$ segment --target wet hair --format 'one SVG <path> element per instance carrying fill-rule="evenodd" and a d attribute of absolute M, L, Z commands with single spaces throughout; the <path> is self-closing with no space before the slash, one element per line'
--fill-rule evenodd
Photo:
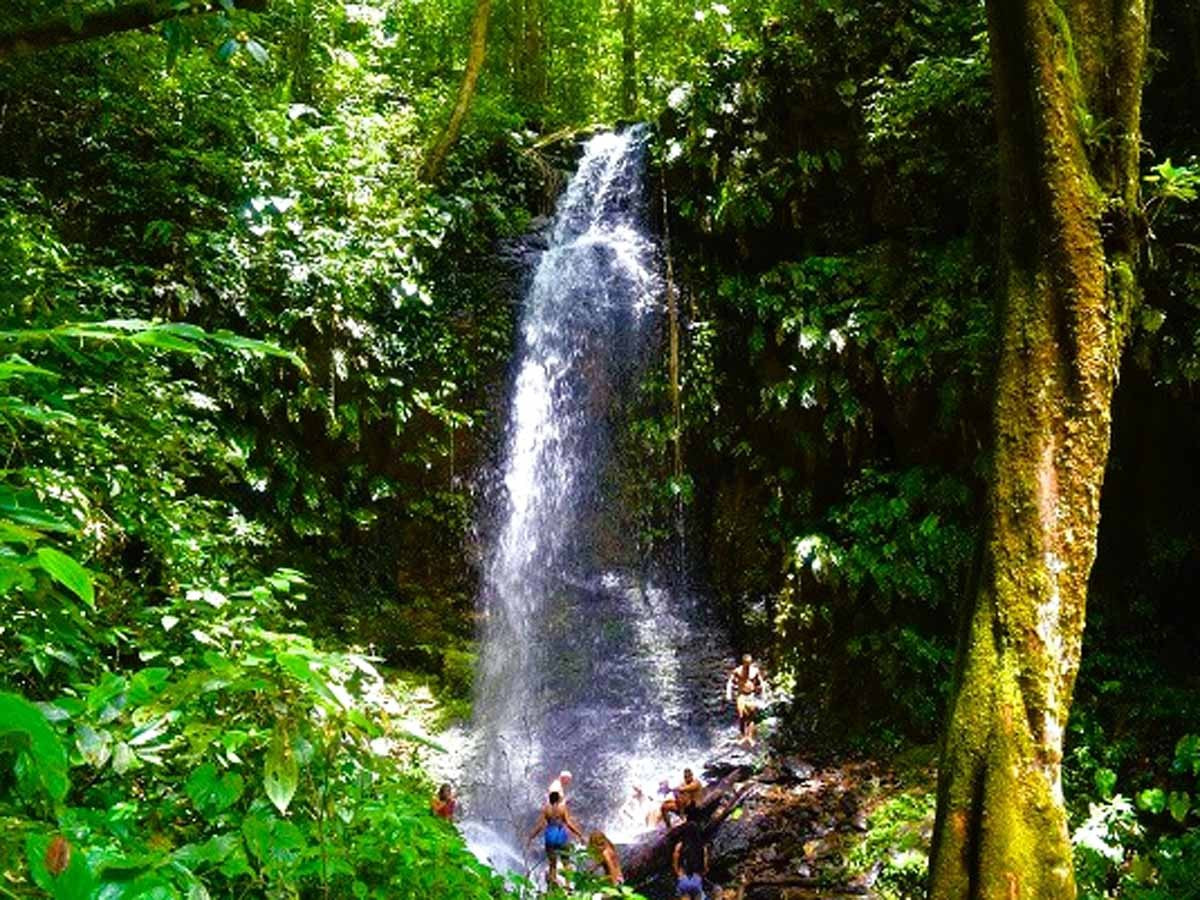
<path fill-rule="evenodd" d="M 588 838 L 587 846 L 590 853 L 598 860 L 602 858 L 604 850 L 611 845 L 611 842 L 603 832 L 599 831 L 592 831 Z"/>
<path fill-rule="evenodd" d="M 690 768 L 686 768 L 682 771 L 685 778 L 690 775 L 694 777 L 694 772 Z"/>
<path fill-rule="evenodd" d="M 556 791 L 551 791 L 548 796 L 551 805 L 555 805 L 559 803 L 561 799 L 560 793 Z"/>
<path fill-rule="evenodd" d="M 451 785 L 448 783 L 443 783 L 439 788 L 437 793 L 438 799 L 444 802 L 450 799 L 452 791 Z"/>

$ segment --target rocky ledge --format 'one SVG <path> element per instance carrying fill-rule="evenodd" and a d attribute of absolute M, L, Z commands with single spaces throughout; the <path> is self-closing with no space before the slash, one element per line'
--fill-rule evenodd
<path fill-rule="evenodd" d="M 709 900 L 807 900 L 875 897 L 874 885 L 883 863 L 878 862 L 866 871 L 854 871 L 847 861 L 851 850 L 868 836 L 871 811 L 905 786 L 892 767 L 875 760 L 838 758 L 808 759 L 793 753 L 749 753 L 732 747 L 705 765 L 706 797 L 699 817 L 710 847 L 710 869 L 705 889 Z M 675 898 L 669 859 L 678 827 L 623 850 L 627 880 L 651 900 Z"/>

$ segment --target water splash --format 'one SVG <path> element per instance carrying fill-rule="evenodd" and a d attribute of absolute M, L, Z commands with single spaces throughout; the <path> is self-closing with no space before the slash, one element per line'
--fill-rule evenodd
<path fill-rule="evenodd" d="M 644 828 L 642 810 L 630 804 L 635 784 L 653 792 L 656 780 L 686 763 L 697 767 L 711 743 L 711 666 L 702 663 L 710 650 L 722 653 L 715 633 L 696 625 L 701 613 L 691 599 L 674 597 L 630 573 L 604 573 L 588 522 L 608 511 L 600 480 L 609 455 L 609 423 L 616 401 L 635 386 L 658 307 L 657 247 L 648 235 L 643 177 L 645 130 L 636 128 L 593 137 L 559 204 L 548 249 L 543 253 L 523 305 L 500 479 L 503 498 L 484 571 L 482 645 L 477 684 L 475 732 L 482 747 L 474 773 L 465 778 L 477 850 L 513 869 L 519 837 L 530 826 L 549 780 L 562 768 L 576 773 L 570 796 L 575 816 L 587 825 L 625 834 Z"/>

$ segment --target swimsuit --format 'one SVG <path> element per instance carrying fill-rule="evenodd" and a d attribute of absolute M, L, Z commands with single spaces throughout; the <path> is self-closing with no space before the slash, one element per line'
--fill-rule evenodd
<path fill-rule="evenodd" d="M 568 843 L 568 832 L 566 826 L 560 822 L 555 822 L 547 825 L 544 832 L 544 837 L 545 847 L 547 851 L 556 851 L 565 848 Z"/>
<path fill-rule="evenodd" d="M 693 874 L 684 876 L 678 879 L 677 886 L 677 894 L 682 897 L 689 897 L 695 900 L 704 900 L 703 883 L 701 874 Z"/>
<path fill-rule="evenodd" d="M 547 815 L 547 822 L 544 832 L 544 841 L 547 852 L 557 851 L 566 847 L 569 841 L 569 837 L 565 817 Z M 547 809 L 554 809 L 552 806 Z"/>

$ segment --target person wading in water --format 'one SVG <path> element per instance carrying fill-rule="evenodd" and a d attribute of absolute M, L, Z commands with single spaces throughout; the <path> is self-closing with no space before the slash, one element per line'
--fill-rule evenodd
<path fill-rule="evenodd" d="M 750 654 L 745 654 L 742 658 L 741 664 L 735 667 L 729 675 L 726 685 L 726 702 L 733 702 L 736 690 L 736 706 L 740 736 L 739 743 L 753 748 L 755 742 L 755 720 L 765 695 L 765 682 L 759 669 L 754 663 Z"/>
<path fill-rule="evenodd" d="M 539 833 L 544 831 L 544 845 L 548 862 L 548 871 L 547 884 L 558 885 L 557 874 L 558 858 L 566 849 L 569 844 L 569 832 L 574 834 L 578 839 L 583 840 L 583 835 L 572 819 L 560 793 L 552 790 L 548 796 L 548 802 L 542 809 L 538 822 L 527 839 L 531 842 Z"/>
<path fill-rule="evenodd" d="M 436 795 L 431 801 L 431 810 L 435 816 L 451 821 L 454 817 L 456 806 L 456 802 L 451 785 L 447 783 L 441 785 Z"/>

